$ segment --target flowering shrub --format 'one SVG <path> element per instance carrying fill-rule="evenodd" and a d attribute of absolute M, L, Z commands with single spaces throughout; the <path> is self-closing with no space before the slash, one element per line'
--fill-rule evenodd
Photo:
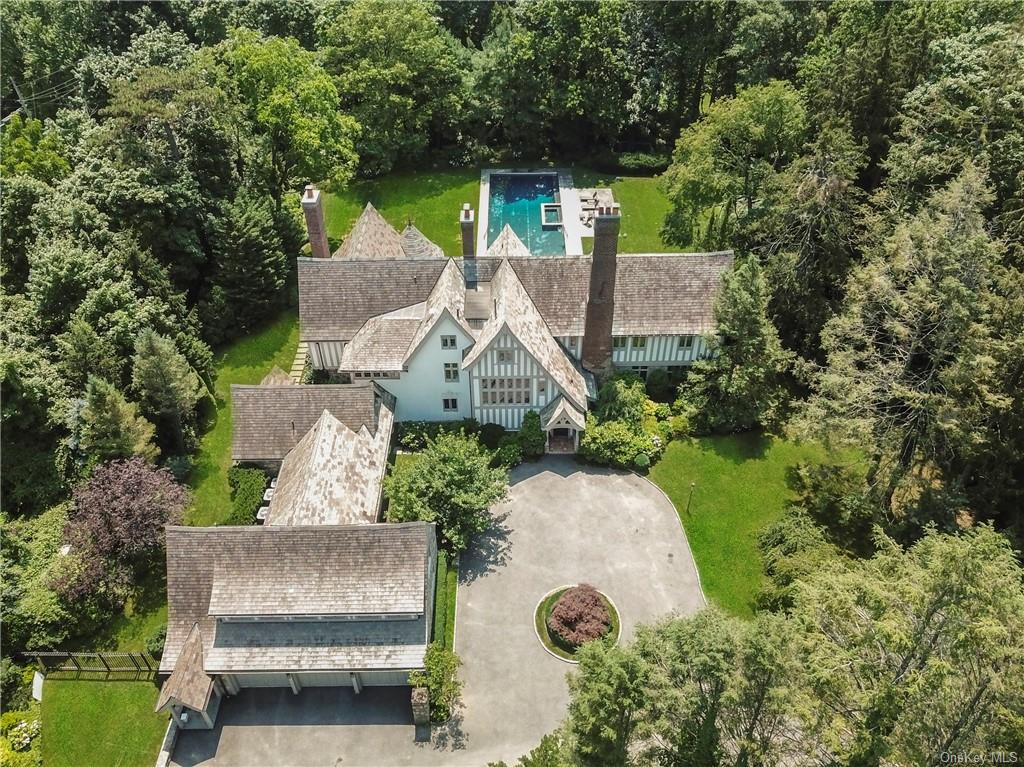
<path fill-rule="evenodd" d="M 565 591 L 555 604 L 546 625 L 553 638 L 574 649 L 587 642 L 603 637 L 611 627 L 611 617 L 602 597 L 594 587 L 588 584 L 582 584 Z"/>

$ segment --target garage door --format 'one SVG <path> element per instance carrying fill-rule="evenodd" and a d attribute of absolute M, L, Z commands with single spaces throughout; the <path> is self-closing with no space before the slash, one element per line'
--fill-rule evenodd
<path fill-rule="evenodd" d="M 285 674 L 281 673 L 265 673 L 261 674 L 238 674 L 234 675 L 239 687 L 243 688 L 258 687 L 289 687 L 289 682 Z"/>

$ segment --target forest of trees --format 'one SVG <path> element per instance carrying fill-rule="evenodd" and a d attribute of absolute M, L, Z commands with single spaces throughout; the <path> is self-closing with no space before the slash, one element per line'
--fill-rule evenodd
<path fill-rule="evenodd" d="M 0 230 L 3 544 L 8 573 L 1 594 L 9 648 L 52 645 L 93 625 L 118 602 L 163 522 L 178 517 L 189 500 L 181 486 L 211 407 L 214 348 L 270 319 L 286 301 L 303 236 L 296 192 L 310 180 L 332 187 L 397 170 L 537 159 L 615 164 L 626 153 L 666 170 L 659 182 L 671 205 L 661 235 L 680 250 L 733 248 L 738 258 L 718 305 L 717 356 L 696 365 L 675 403 L 701 432 L 765 429 L 855 452 L 863 462 L 799 469 L 800 503 L 763 539 L 771 584 L 761 596 L 766 631 L 748 634 L 711 615 L 701 623 L 654 628 L 621 658 L 597 653 L 574 687 L 570 740 L 581 764 L 617 764 L 643 740 L 651 764 L 771 762 L 776 740 L 734 735 L 758 686 L 765 653 L 797 668 L 806 684 L 770 706 L 801 706 L 820 727 L 799 733 L 846 749 L 848 764 L 876 764 L 894 749 L 907 760 L 925 759 L 934 733 L 908 729 L 953 683 L 944 676 L 910 692 L 897 684 L 875 712 L 862 700 L 848 717 L 888 716 L 886 736 L 862 722 L 824 721 L 832 685 L 867 685 L 862 678 L 823 679 L 823 666 L 786 655 L 790 642 L 810 647 L 828 633 L 814 600 L 841 600 L 846 577 L 952 578 L 921 558 L 947 546 L 950 556 L 988 557 L 1006 567 L 972 572 L 971 600 L 1002 576 L 1020 589 L 1020 571 L 998 530 L 1019 550 L 1024 534 L 1024 4 L 995 1 L 687 2 L 513 0 L 509 2 L 397 3 L 276 0 L 58 3 L 6 0 L 0 27 L 5 123 L 0 136 Z M 714 667 L 675 679 L 668 644 L 688 645 L 715 642 L 751 676 L 720 683 Z M 723 712 L 690 732 L 658 698 L 673 682 L 687 690 L 715 687 L 731 701 L 687 697 L 680 705 Z M 1020 690 L 1001 687 L 984 725 L 1003 734 L 1024 724 L 1006 701 Z M 989 593 L 977 606 L 978 621 L 1019 614 L 1020 600 Z M 999 634 L 979 643 L 978 673 L 1021 665 L 998 652 Z M 53 557 L 70 515 L 77 515 L 81 557 Z M 925 596 L 885 595 L 913 632 Z M 862 664 L 873 633 L 832 639 Z M 140 520 L 122 499 L 138 492 L 160 499 Z M 645 719 L 641 730 L 603 728 L 601 715 Z M 587 696 L 617 695 L 631 705 L 603 713 Z M 560 765 L 565 745 L 552 735 L 550 763 Z M 956 687 L 967 702 L 979 687 Z"/>

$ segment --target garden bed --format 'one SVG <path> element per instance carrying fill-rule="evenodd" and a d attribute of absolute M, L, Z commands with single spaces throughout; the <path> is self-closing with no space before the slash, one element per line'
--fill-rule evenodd
<path fill-rule="evenodd" d="M 556 603 L 563 594 L 576 585 L 566 585 L 549 592 L 540 602 L 535 611 L 535 631 L 544 648 L 551 654 L 559 659 L 576 664 L 575 655 L 579 648 L 572 648 L 565 644 L 557 637 L 552 635 L 548 628 L 548 620 Z M 605 638 L 614 636 L 614 643 L 618 643 L 621 633 L 621 624 L 618 612 L 613 602 L 603 592 L 598 592 L 608 611 L 611 620 L 611 624 Z"/>

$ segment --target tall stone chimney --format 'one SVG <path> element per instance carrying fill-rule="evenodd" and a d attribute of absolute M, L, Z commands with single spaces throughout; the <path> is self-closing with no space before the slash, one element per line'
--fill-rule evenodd
<path fill-rule="evenodd" d="M 594 244 L 582 350 L 582 360 L 584 367 L 598 375 L 608 372 L 611 368 L 612 338 L 617 251 L 621 217 L 619 206 L 613 203 L 607 206 L 599 206 L 594 221 Z"/>
<path fill-rule="evenodd" d="M 318 258 L 329 258 L 331 254 L 327 238 L 324 215 L 320 192 L 314 185 L 310 184 L 306 186 L 301 200 L 305 218 L 312 256 Z"/>
<path fill-rule="evenodd" d="M 464 203 L 460 216 L 460 222 L 462 245 L 462 253 L 464 258 L 475 257 L 474 226 L 474 212 L 469 203 Z"/>

